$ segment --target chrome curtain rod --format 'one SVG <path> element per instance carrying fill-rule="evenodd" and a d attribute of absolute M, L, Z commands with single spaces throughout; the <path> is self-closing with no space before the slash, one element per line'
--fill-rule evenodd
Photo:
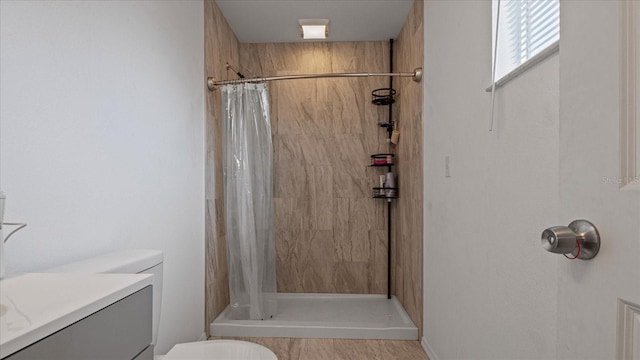
<path fill-rule="evenodd" d="M 413 81 L 420 82 L 423 74 L 422 68 L 416 68 L 413 72 L 409 73 L 408 72 L 402 73 L 336 73 L 314 74 L 289 75 L 265 77 L 250 78 L 227 80 L 223 80 L 219 81 L 212 77 L 207 78 L 207 86 L 210 91 L 216 90 L 218 86 L 229 84 L 254 83 L 280 80 L 301 79 L 324 78 L 349 77 L 361 77 L 380 76 L 403 77 L 412 77 Z"/>

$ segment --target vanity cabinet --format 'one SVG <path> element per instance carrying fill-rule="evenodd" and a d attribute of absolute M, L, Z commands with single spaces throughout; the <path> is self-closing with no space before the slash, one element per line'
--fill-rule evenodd
<path fill-rule="evenodd" d="M 4 358 L 3 360 L 110 360 L 153 360 L 153 350 L 151 345 L 152 317 L 152 286 L 147 286 L 50 335 Z"/>

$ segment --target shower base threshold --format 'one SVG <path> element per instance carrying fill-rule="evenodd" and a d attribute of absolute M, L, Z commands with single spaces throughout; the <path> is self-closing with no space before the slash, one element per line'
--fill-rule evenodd
<path fill-rule="evenodd" d="M 418 340 L 418 330 L 396 297 L 389 299 L 384 295 L 322 294 L 278 293 L 278 314 L 269 320 L 240 320 L 230 319 L 231 308 L 230 304 L 210 326 L 211 336 L 250 337 L 330 338 L 353 339 Z"/>

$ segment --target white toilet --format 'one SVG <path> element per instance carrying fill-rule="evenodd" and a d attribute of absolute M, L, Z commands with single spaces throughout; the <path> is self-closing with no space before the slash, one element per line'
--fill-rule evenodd
<path fill-rule="evenodd" d="M 155 346 L 157 340 L 162 298 L 163 266 L 163 252 L 155 250 L 124 250 L 65 265 L 48 270 L 48 272 L 102 273 L 144 273 L 153 274 L 153 297 L 152 344 Z M 161 360 L 273 360 L 277 360 L 275 354 L 267 348 L 257 344 L 243 341 L 231 340 L 209 340 L 180 344 L 176 344 Z"/>

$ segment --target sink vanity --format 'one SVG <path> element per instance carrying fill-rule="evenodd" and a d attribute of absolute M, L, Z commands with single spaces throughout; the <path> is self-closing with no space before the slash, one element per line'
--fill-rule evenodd
<path fill-rule="evenodd" d="M 0 359 L 7 360 L 41 359 L 54 360 L 96 359 L 123 360 L 153 360 L 153 350 L 151 345 L 152 313 L 152 274 L 84 274 L 62 273 L 32 273 L 0 280 Z"/>

